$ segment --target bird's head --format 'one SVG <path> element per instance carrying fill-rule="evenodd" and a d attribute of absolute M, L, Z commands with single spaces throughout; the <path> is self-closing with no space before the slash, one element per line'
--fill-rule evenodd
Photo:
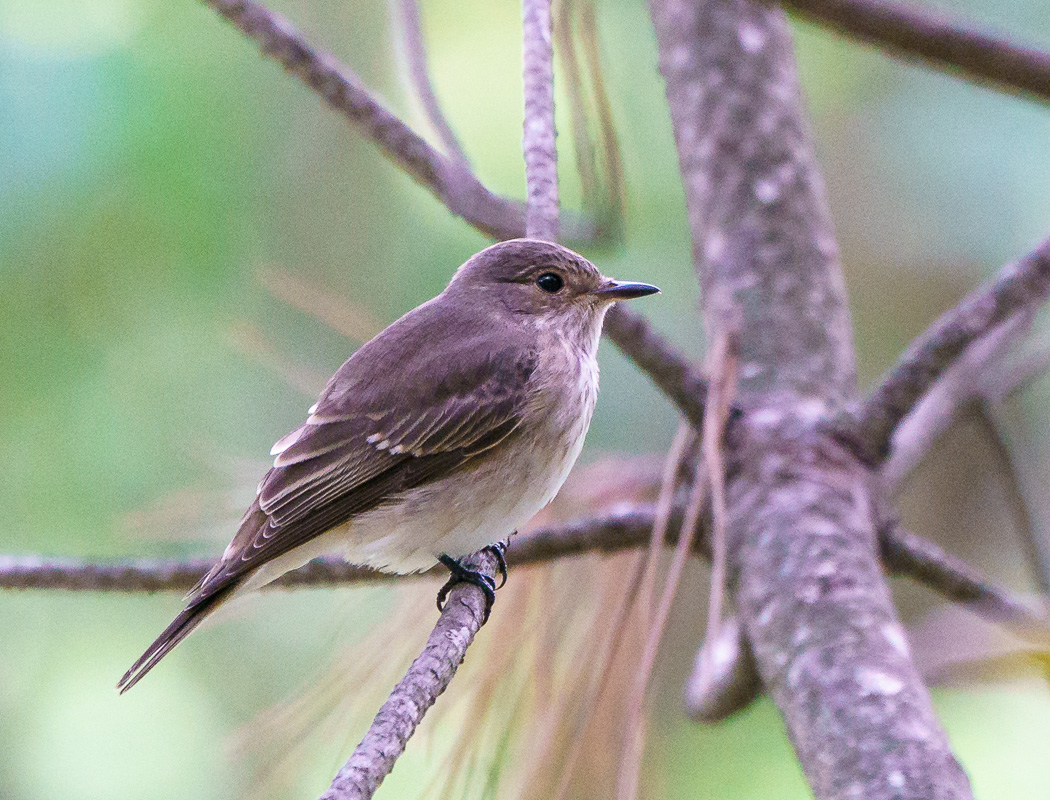
<path fill-rule="evenodd" d="M 498 307 L 543 327 L 568 328 L 588 327 L 599 324 L 612 303 L 656 293 L 660 289 L 649 284 L 614 280 L 603 276 L 591 262 L 569 249 L 554 243 L 530 239 L 516 239 L 498 243 L 479 252 L 458 269 L 446 292 L 464 297 L 475 297 L 482 302 L 494 302 Z"/>

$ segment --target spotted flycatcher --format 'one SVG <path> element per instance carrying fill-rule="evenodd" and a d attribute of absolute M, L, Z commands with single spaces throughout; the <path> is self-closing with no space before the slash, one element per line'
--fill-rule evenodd
<path fill-rule="evenodd" d="M 303 424 L 277 442 L 270 454 L 276 457 L 224 555 L 190 594 L 186 607 L 119 681 L 122 692 L 134 685 L 211 612 L 236 593 L 256 589 L 321 554 L 339 551 L 349 562 L 400 573 L 426 570 L 439 561 L 449 566 L 455 579 L 481 584 L 491 604 L 493 586 L 489 578 L 460 566 L 456 560 L 508 537 L 555 497 L 582 449 L 599 388 L 596 354 L 604 316 L 613 302 L 657 293 L 656 286 L 605 279 L 587 259 L 557 244 L 520 238 L 491 246 L 461 265 L 444 292 L 400 318 L 352 355 L 332 377 Z"/>

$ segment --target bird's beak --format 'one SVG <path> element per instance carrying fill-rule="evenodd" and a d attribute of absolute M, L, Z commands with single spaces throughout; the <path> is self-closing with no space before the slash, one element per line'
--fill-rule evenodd
<path fill-rule="evenodd" d="M 592 294 L 598 298 L 610 301 L 625 300 L 642 297 L 660 292 L 658 287 L 646 283 L 623 281 L 619 281 L 608 279 L 596 290 Z"/>

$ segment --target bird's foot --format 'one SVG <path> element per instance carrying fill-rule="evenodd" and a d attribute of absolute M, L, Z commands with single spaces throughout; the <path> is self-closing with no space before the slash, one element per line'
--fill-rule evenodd
<path fill-rule="evenodd" d="M 485 573 L 465 566 L 459 561 L 445 554 L 440 555 L 438 561 L 450 571 L 450 577 L 439 591 L 437 597 L 437 605 L 439 612 L 443 609 L 449 593 L 458 583 L 468 583 L 478 587 L 483 592 L 485 599 L 485 609 L 482 625 L 488 620 L 495 597 L 495 591 L 506 583 L 507 575 L 507 566 L 505 556 L 507 541 L 502 541 L 482 549 L 493 554 L 497 562 L 497 572 L 502 578 L 498 587 L 494 579 Z"/>

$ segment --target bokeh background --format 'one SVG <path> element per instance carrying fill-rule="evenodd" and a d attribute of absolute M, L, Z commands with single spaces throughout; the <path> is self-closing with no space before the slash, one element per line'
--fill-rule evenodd
<path fill-rule="evenodd" d="M 327 377 L 365 337 L 441 289 L 457 265 L 485 242 L 380 157 L 304 87 L 259 56 L 254 46 L 195 0 L 0 0 L 0 552 L 105 558 L 215 554 L 227 542 L 265 467 L 270 444 L 298 423 Z M 176 596 L 0 593 L 0 797 L 7 799 L 236 798 L 254 792 L 257 766 L 274 758 L 273 741 L 256 728 L 257 714 L 326 679 L 335 653 L 382 624 L 404 590 L 387 587 L 271 594 L 186 642 L 133 692 L 119 699 L 111 687 L 180 605 Z M 977 281 L 1033 245 L 1050 230 L 1050 109 L 897 63 L 811 27 L 797 25 L 800 69 L 847 271 L 862 382 L 869 385 L 908 341 Z M 597 0 L 598 28 L 627 177 L 626 243 L 588 251 L 607 274 L 655 282 L 665 293 L 638 306 L 687 351 L 702 353 L 682 194 L 651 28 L 642 0 Z M 938 670 L 937 707 L 980 798 L 1036 799 L 1050 788 L 1050 695 L 1038 662 L 963 615 L 947 616 L 927 591 L 900 583 L 898 598 Z M 724 725 L 703 729 L 681 716 L 680 686 L 701 636 L 694 604 L 687 598 L 675 620 L 659 667 L 643 794 L 650 797 L 805 798 L 808 794 L 774 708 L 766 699 Z M 502 193 L 522 196 L 519 5 L 475 0 L 425 0 L 423 14 L 436 88 L 482 179 Z M 981 425 L 962 424 L 946 436 L 903 499 L 906 522 L 1020 591 L 1033 591 L 1040 580 L 1018 534 L 995 449 Z M 280 1 L 273 6 L 350 65 L 419 130 L 428 126 L 402 80 L 384 2 Z M 603 350 L 603 391 L 583 462 L 665 450 L 676 427 L 675 413 L 611 347 Z M 1044 382 L 1002 408 L 1003 433 L 1013 447 L 1020 482 L 1041 536 L 1050 517 L 1050 386 Z M 387 683 L 367 693 L 344 685 L 345 696 L 361 698 L 353 723 L 332 727 L 270 795 L 295 798 L 317 796 L 360 734 Z M 1042 0 L 943 0 L 937 3 L 1050 50 L 1050 17 Z M 445 717 L 414 742 L 382 796 L 415 797 L 436 768 Z M 563 193 L 570 206 L 580 198 L 567 135 L 563 137 Z M 688 591 L 705 595 L 700 571 Z M 952 655 L 937 641 L 967 645 Z"/>

